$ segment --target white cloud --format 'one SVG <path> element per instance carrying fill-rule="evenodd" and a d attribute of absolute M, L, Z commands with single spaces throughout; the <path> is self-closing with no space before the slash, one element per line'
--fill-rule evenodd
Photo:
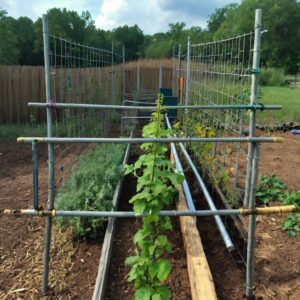
<path fill-rule="evenodd" d="M 233 1 L 231 0 L 143 0 L 51 0 L 0 0 L 0 7 L 7 10 L 8 14 L 16 18 L 23 16 L 27 16 L 34 20 L 46 13 L 48 9 L 55 7 L 78 11 L 79 15 L 83 11 L 89 10 L 95 21 L 96 26 L 103 29 L 110 29 L 127 24 L 131 26 L 136 24 L 147 34 L 164 31 L 168 30 L 168 23 L 185 22 L 188 27 L 193 26 L 198 26 L 205 27 L 208 17 L 217 7 L 221 7 Z M 233 2 L 239 2 L 242 0 L 236 0 Z"/>

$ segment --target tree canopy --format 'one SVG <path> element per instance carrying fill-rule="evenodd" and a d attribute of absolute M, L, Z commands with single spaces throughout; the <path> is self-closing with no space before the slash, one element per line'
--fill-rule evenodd
<path fill-rule="evenodd" d="M 100 48 L 110 49 L 113 41 L 115 51 L 121 53 L 122 45 L 126 46 L 126 60 L 134 60 L 140 58 L 163 58 L 172 56 L 173 46 L 181 44 L 183 53 L 186 53 L 187 39 L 189 35 L 192 42 L 196 43 L 209 41 L 253 31 L 254 23 L 254 10 L 260 7 L 263 11 L 263 28 L 269 31 L 263 34 L 261 58 L 262 64 L 267 66 L 284 68 L 286 72 L 294 74 L 299 71 L 300 61 L 300 3 L 296 0 L 244 0 L 239 4 L 233 3 L 217 9 L 209 17 L 206 29 L 196 26 L 188 28 L 185 23 L 181 22 L 170 23 L 168 31 L 156 33 L 152 35 L 145 35 L 138 25 L 131 26 L 125 25 L 108 31 L 96 28 L 95 23 L 89 11 L 85 11 L 80 14 L 65 9 L 53 8 L 48 11 L 49 26 L 51 34 L 69 39 L 79 43 L 85 44 Z M 25 16 L 15 19 L 9 16 L 7 11 L 0 9 L 0 64 L 43 65 L 42 20 L 40 18 L 34 22 Z"/>

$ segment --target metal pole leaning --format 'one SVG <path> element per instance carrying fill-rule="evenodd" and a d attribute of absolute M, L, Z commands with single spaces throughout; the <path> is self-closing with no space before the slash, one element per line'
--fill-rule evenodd
<path fill-rule="evenodd" d="M 48 216 L 46 220 L 45 233 L 45 244 L 43 256 L 43 271 L 42 292 L 46 293 L 48 290 L 49 262 L 50 258 L 51 236 L 52 226 L 52 217 Z M 51 104 L 50 83 L 50 73 L 49 50 L 49 42 L 48 21 L 48 17 L 45 13 L 42 18 L 43 24 L 43 33 L 44 53 L 45 75 L 46 101 L 49 104 Z M 53 211 L 54 207 L 54 195 L 55 191 L 54 176 L 54 144 L 49 142 L 48 147 L 48 198 L 48 209 Z M 53 133 L 52 124 L 52 109 L 47 107 L 47 137 L 51 138 Z"/>
<path fill-rule="evenodd" d="M 184 176 L 184 180 L 182 184 L 182 186 L 185 196 L 187 204 L 189 211 L 194 211 L 196 210 L 188 184 L 184 175 L 183 169 L 179 159 L 177 151 L 174 143 L 171 143 L 170 145 L 171 149 L 175 162 L 177 170 Z M 166 114 L 165 118 L 166 118 L 167 126 L 170 130 L 171 129 L 171 125 L 167 116 Z"/>
<path fill-rule="evenodd" d="M 254 31 L 255 29 L 254 42 L 253 57 L 251 81 L 251 92 L 250 101 L 251 105 L 255 105 L 257 103 L 258 93 L 258 78 L 260 59 L 260 49 L 261 37 L 262 15 L 262 10 L 258 8 L 255 12 L 255 22 Z M 247 168 L 245 187 L 245 192 L 244 199 L 243 203 L 244 207 L 248 207 L 249 203 L 250 189 L 252 167 L 251 167 L 253 156 L 254 147 L 251 142 L 248 147 Z M 256 111 L 251 109 L 250 114 L 249 137 L 255 137 L 256 121 Z"/>
<path fill-rule="evenodd" d="M 246 293 L 247 299 L 254 299 L 254 255 L 255 251 L 256 227 L 256 215 L 250 215 L 249 218 L 248 241 L 247 244 L 247 253 L 246 286 Z M 256 185 L 258 176 L 259 154 L 259 143 L 254 143 L 253 155 L 251 179 L 251 184 L 249 202 L 249 209 L 255 209 L 256 203 L 255 204 L 256 192 Z"/>
<path fill-rule="evenodd" d="M 201 188 L 205 198 L 209 206 L 212 211 L 217 211 L 217 209 L 215 205 L 213 200 L 210 195 L 203 180 L 202 179 L 197 169 L 191 159 L 186 149 L 182 143 L 179 143 L 182 152 L 185 157 L 195 176 Z M 234 246 L 230 237 L 222 220 L 219 216 L 214 216 L 217 226 L 220 232 L 222 238 L 228 251 L 232 251 L 234 250 Z M 171 128 L 171 125 L 168 119 L 168 117 L 166 117 L 167 124 L 168 128 Z"/>

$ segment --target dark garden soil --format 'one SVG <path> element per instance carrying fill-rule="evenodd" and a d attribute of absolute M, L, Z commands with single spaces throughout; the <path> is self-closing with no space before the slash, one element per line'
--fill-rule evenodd
<path fill-rule="evenodd" d="M 41 283 L 44 219 L 23 217 L 11 217 L 0 215 L 0 299 L 90 299 L 93 292 L 101 249 L 101 241 L 97 243 L 72 240 L 70 229 L 61 231 L 54 229 L 53 238 L 49 296 L 43 297 L 39 292 Z M 255 268 L 256 295 L 260 299 L 300 299 L 300 237 L 288 238 L 280 228 L 283 216 L 263 217 L 258 217 Z M 32 200 L 31 149 L 30 145 L 18 145 L 12 142 L 2 142 L 0 146 L 0 210 L 7 208 L 32 208 Z M 216 287 L 219 299 L 243 299 L 245 288 L 245 270 L 237 267 L 226 251 L 213 220 L 209 218 L 202 218 L 199 222 L 201 235 Z M 268 175 L 275 174 L 290 188 L 300 190 L 300 138 L 286 133 L 277 135 L 286 137 L 285 144 L 262 144 L 260 167 L 260 174 Z M 133 250 L 133 236 L 139 225 L 139 221 L 121 218 L 117 223 L 117 227 L 108 282 L 106 299 L 132 299 L 133 289 L 126 279 L 129 270 L 124 264 L 124 260 Z M 180 235 L 178 219 L 173 219 L 174 232 L 170 236 L 173 246 L 173 252 L 169 257 L 172 262 L 173 270 L 168 283 L 172 291 L 172 299 L 190 299 L 189 288 L 184 251 Z M 39 148 L 40 162 L 40 197 L 42 205 L 46 206 L 47 190 L 47 148 L 41 144 Z M 60 160 L 57 161 L 57 186 L 64 180 L 77 159 L 76 150 L 63 155 L 64 172 L 59 171 Z M 124 183 L 120 210 L 130 210 L 127 201 L 134 190 L 134 182 L 127 177 Z"/>

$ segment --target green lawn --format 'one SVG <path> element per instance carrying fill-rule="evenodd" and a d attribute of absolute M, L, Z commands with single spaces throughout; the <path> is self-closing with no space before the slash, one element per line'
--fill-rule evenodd
<path fill-rule="evenodd" d="M 269 104 L 282 105 L 282 110 L 278 111 L 266 111 L 257 113 L 258 116 L 257 121 L 260 124 L 270 124 L 274 125 L 279 123 L 288 122 L 300 122 L 300 88 L 280 87 L 261 87 L 262 99 L 259 101 L 266 105 Z"/>

